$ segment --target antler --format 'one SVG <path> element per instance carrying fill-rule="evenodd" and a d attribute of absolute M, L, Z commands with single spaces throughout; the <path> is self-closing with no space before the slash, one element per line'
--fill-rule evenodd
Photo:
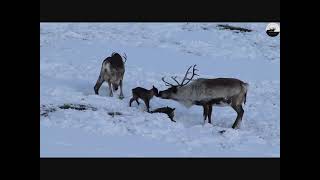
<path fill-rule="evenodd" d="M 167 81 L 164 80 L 165 77 L 162 77 L 162 81 L 164 82 L 166 86 L 176 86 L 172 84 L 167 82 Z"/>
<path fill-rule="evenodd" d="M 125 62 L 126 64 L 127 59 L 127 55 L 124 53 L 123 57 L 125 60 L 124 64 Z"/>
<path fill-rule="evenodd" d="M 179 85 L 181 84 L 176 80 L 177 76 L 173 77 L 172 75 L 171 78 Z"/>
<path fill-rule="evenodd" d="M 194 68 L 196 67 L 196 63 L 193 67 L 193 70 L 191 78 L 187 78 L 187 75 L 191 73 L 189 71 L 192 66 L 189 67 L 180 85 L 180 86 L 184 86 L 190 82 L 193 78 L 195 76 L 200 76 L 194 72 L 199 70 Z M 184 81 L 185 81 L 188 80 L 185 84 L 184 85 Z"/>
<path fill-rule="evenodd" d="M 190 82 L 193 78 L 195 76 L 200 76 L 194 72 L 199 70 L 194 68 L 197 66 L 195 65 L 194 64 L 193 69 L 192 76 L 189 78 L 187 78 L 187 75 L 190 74 L 189 70 L 190 70 L 192 66 L 189 67 L 181 83 L 180 83 L 176 80 L 177 76 L 171 76 L 171 77 L 177 84 L 178 85 L 174 85 L 165 81 L 164 78 L 165 77 L 162 77 L 162 81 L 165 82 L 166 87 L 167 86 L 180 86 L 180 87 L 184 86 Z M 188 81 L 185 83 L 184 83 L 187 79 Z"/>

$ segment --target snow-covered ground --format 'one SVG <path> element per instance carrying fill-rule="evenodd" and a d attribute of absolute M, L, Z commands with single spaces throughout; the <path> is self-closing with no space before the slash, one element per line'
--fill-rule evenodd
<path fill-rule="evenodd" d="M 40 105 L 53 106 L 59 106 L 66 103 L 85 104 L 96 107 L 96 111 L 89 110 L 81 111 L 70 109 L 59 109 L 46 117 L 40 115 L 40 157 L 47 157 L 280 157 L 280 35 L 276 37 L 270 37 L 265 33 L 266 23 L 227 23 L 233 25 L 248 28 L 254 31 L 246 33 L 238 33 L 228 30 L 220 30 L 216 25 L 226 23 L 40 23 Z M 231 77 L 238 78 L 250 84 L 241 128 L 235 131 L 231 127 L 237 114 L 231 107 L 213 107 L 213 124 L 203 124 L 202 107 L 194 106 L 189 109 L 174 101 L 161 99 L 155 97 L 150 101 L 151 109 L 166 106 L 175 107 L 175 117 L 176 123 L 172 122 L 163 114 L 150 114 L 145 111 L 145 107 L 142 102 L 139 107 L 134 101 L 132 108 L 128 105 L 131 95 L 131 89 L 140 86 L 149 89 L 154 85 L 160 90 L 167 88 L 161 80 L 162 76 L 183 76 L 187 68 L 196 63 L 200 77 Z M 101 62 L 114 51 L 128 55 L 124 80 L 124 100 L 117 99 L 120 92 L 116 92 L 114 97 L 108 97 L 107 84 L 103 84 L 99 91 L 101 95 L 95 95 L 93 87 L 99 75 Z M 107 114 L 114 111 L 122 112 L 121 116 L 111 116 Z M 222 135 L 218 132 L 222 130 L 227 130 Z"/>

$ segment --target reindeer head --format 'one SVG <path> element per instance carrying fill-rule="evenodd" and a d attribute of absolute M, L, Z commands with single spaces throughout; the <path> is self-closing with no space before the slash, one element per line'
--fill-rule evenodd
<path fill-rule="evenodd" d="M 112 85 L 114 91 L 117 91 L 120 84 L 120 81 L 123 79 L 124 71 L 123 69 L 119 69 L 112 68 L 108 69 L 111 71 L 109 71 L 110 75 L 110 81 Z"/>
<path fill-rule="evenodd" d="M 111 54 L 111 58 L 113 56 L 117 56 L 122 58 L 122 61 L 124 59 L 123 63 L 125 64 L 127 60 L 127 56 L 126 53 L 123 53 L 123 55 L 118 54 L 120 53 L 114 52 Z"/>
<path fill-rule="evenodd" d="M 158 97 L 158 93 L 159 95 L 158 90 L 157 88 L 153 86 L 152 89 L 153 94 L 157 97 Z"/>
<path fill-rule="evenodd" d="M 169 83 L 163 79 L 166 77 L 162 77 L 162 81 L 164 82 L 166 86 L 171 86 L 167 89 L 159 92 L 158 97 L 165 99 L 171 99 L 173 95 L 177 93 L 179 89 L 180 88 L 186 85 L 192 80 L 194 76 L 198 76 L 199 75 L 194 72 L 198 70 L 194 68 L 197 66 L 195 64 L 193 67 L 192 76 L 189 78 L 187 78 L 188 74 L 190 74 L 189 70 L 190 70 L 192 66 L 190 66 L 185 74 L 184 78 L 182 80 L 180 84 L 177 80 L 176 81 L 177 76 L 173 77 L 172 75 L 171 78 L 177 83 L 176 85 Z"/>
<path fill-rule="evenodd" d="M 120 84 L 120 82 L 123 78 L 124 72 L 125 71 L 124 67 L 124 63 L 126 62 L 127 58 L 126 54 L 124 52 L 124 55 L 120 55 L 119 53 L 115 52 L 114 51 L 111 55 L 112 58 L 115 58 L 113 62 L 113 64 L 112 69 L 109 64 L 108 72 L 110 80 L 111 83 L 114 91 L 117 91 Z M 125 61 L 123 61 L 124 58 Z"/>

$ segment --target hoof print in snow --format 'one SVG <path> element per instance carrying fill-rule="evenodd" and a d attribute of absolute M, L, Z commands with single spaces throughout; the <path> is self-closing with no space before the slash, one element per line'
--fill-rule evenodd
<path fill-rule="evenodd" d="M 203 30 L 208 30 L 208 28 L 206 27 L 202 27 Z"/>
<path fill-rule="evenodd" d="M 124 96 L 119 96 L 119 99 L 122 100 L 124 99 Z"/>
<path fill-rule="evenodd" d="M 216 26 L 220 28 L 220 30 L 227 30 L 225 29 L 235 31 L 236 33 L 243 32 L 251 32 L 252 30 L 244 28 L 227 25 L 223 25 L 221 24 Z"/>
<path fill-rule="evenodd" d="M 207 31 L 212 29 L 214 27 L 210 25 L 208 26 L 201 26 L 201 29 Z"/>
<path fill-rule="evenodd" d="M 116 115 L 122 115 L 122 113 L 118 112 L 108 112 L 108 116 L 109 115 L 113 117 Z"/>

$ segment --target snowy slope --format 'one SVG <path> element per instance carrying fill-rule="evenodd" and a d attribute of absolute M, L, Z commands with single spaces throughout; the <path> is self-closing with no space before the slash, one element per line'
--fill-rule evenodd
<path fill-rule="evenodd" d="M 40 46 L 40 105 L 58 106 L 65 103 L 86 104 L 96 107 L 97 111 L 79 111 L 70 109 L 60 110 L 50 113 L 48 117 L 40 116 L 40 130 L 41 134 L 40 145 L 40 157 L 63 156 L 73 157 L 114 156 L 146 157 L 169 156 L 217 157 L 244 156 L 280 157 L 280 36 L 273 38 L 266 35 L 265 31 L 266 23 L 256 23 L 252 24 L 238 23 L 232 24 L 254 30 L 248 33 L 237 33 L 227 30 L 219 30 L 214 23 L 41 23 Z M 200 77 L 234 77 L 250 83 L 242 126 L 238 131 L 230 128 L 236 117 L 236 113 L 229 107 L 213 107 L 213 125 L 203 124 L 201 107 L 195 106 L 188 109 L 174 101 L 155 98 L 151 100 L 151 109 L 166 106 L 176 107 L 175 118 L 177 122 L 173 124 L 164 114 L 150 114 L 145 112 L 145 107 L 142 102 L 139 107 L 134 102 L 132 107 L 128 106 L 132 88 L 139 86 L 150 89 L 154 84 L 160 91 L 166 88 L 161 80 L 162 76 L 176 75 L 183 76 L 188 66 L 197 63 Z M 110 55 L 114 51 L 125 52 L 128 58 L 124 80 L 124 92 L 125 98 L 121 100 L 117 98 L 119 92 L 116 92 L 115 97 L 108 97 L 106 83 L 100 89 L 100 95 L 94 95 L 93 87 L 97 79 L 103 59 Z M 119 111 L 124 115 L 112 117 L 106 113 L 110 111 Z M 225 134 L 220 134 L 219 130 L 226 130 Z"/>

